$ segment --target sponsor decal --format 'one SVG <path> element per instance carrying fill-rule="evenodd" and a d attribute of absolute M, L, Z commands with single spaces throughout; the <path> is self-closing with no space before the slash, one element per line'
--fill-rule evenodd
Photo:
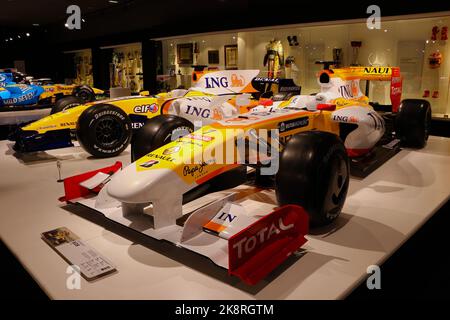
<path fill-rule="evenodd" d="M 189 115 L 205 118 L 209 118 L 211 113 L 211 110 L 209 109 L 199 107 L 188 105 L 185 113 Z"/>
<path fill-rule="evenodd" d="M 193 140 L 197 140 L 207 142 L 213 141 L 212 140 L 215 138 L 213 137 L 203 135 L 195 134 L 190 134 L 185 137 Z"/>
<path fill-rule="evenodd" d="M 305 127 L 309 125 L 309 118 L 307 117 L 301 117 L 303 118 L 295 119 L 291 120 L 282 122 L 278 124 L 278 128 L 280 132 L 281 133 L 286 132 L 300 128 Z"/>
<path fill-rule="evenodd" d="M 76 122 L 64 122 L 59 125 L 62 127 L 75 126 L 76 124 Z"/>
<path fill-rule="evenodd" d="M 34 93 L 28 93 L 15 98 L 11 98 L 7 99 L 4 100 L 4 104 L 13 104 L 23 102 L 31 99 L 34 97 Z"/>
<path fill-rule="evenodd" d="M 231 79 L 231 87 L 240 87 L 244 86 L 245 80 L 243 76 L 242 75 L 232 74 Z"/>
<path fill-rule="evenodd" d="M 185 177 L 190 175 L 190 176 L 194 177 L 197 175 L 202 175 L 204 171 L 205 166 L 207 166 L 207 163 L 205 162 L 202 163 L 197 165 L 191 166 L 188 165 L 184 166 L 183 170 L 183 174 Z"/>
<path fill-rule="evenodd" d="M 244 237 L 237 242 L 233 244 L 232 248 L 236 250 L 238 259 L 241 259 L 244 254 L 247 255 L 251 253 L 255 248 L 259 247 L 275 235 L 279 235 L 293 228 L 294 224 L 285 225 L 282 218 L 279 218 L 278 221 L 273 221 L 270 226 L 267 226 L 259 230 L 254 236 Z"/>
<path fill-rule="evenodd" d="M 332 120 L 337 122 L 354 123 L 358 123 L 358 119 L 357 118 L 353 116 L 349 116 L 333 115 Z"/>
<path fill-rule="evenodd" d="M 58 127 L 55 125 L 49 125 L 47 126 L 39 127 L 37 130 L 39 131 L 49 129 Z"/>
<path fill-rule="evenodd" d="M 143 105 L 135 106 L 133 110 L 134 113 L 155 113 L 157 112 L 159 108 L 157 104 L 151 104 L 149 105 Z"/>
<path fill-rule="evenodd" d="M 389 74 L 391 69 L 388 67 L 365 67 L 364 69 L 364 73 L 367 74 L 385 75 L 387 75 Z"/>
<path fill-rule="evenodd" d="M 256 116 L 264 117 L 269 116 L 272 114 L 269 112 L 257 111 L 259 112 L 252 112 L 251 115 Z"/>
<path fill-rule="evenodd" d="M 179 152 L 181 148 L 180 146 L 173 146 L 175 147 L 168 148 L 163 151 L 163 155 L 168 155 Z"/>
<path fill-rule="evenodd" d="M 232 74 L 231 77 L 231 81 L 225 76 L 219 77 L 215 77 L 205 76 L 205 81 L 206 87 L 207 89 L 216 88 L 220 88 L 239 87 L 243 87 L 245 83 L 245 78 L 241 75 L 236 74 Z"/>
<path fill-rule="evenodd" d="M 347 84 L 346 85 L 340 86 L 338 87 L 338 91 L 341 96 L 347 98 L 352 98 L 354 97 L 353 93 L 353 89 L 351 85 Z"/>
<path fill-rule="evenodd" d="M 229 87 L 229 83 L 227 77 L 205 77 L 206 87 L 207 89 L 216 88 L 227 88 Z"/>
<path fill-rule="evenodd" d="M 156 160 L 151 160 L 146 162 L 145 162 L 141 164 L 140 165 L 140 166 L 145 168 L 149 168 L 158 163 L 160 162 Z"/>
<path fill-rule="evenodd" d="M 144 126 L 144 123 L 142 122 L 132 122 L 132 129 L 138 129 Z"/>
<path fill-rule="evenodd" d="M 153 158 L 154 158 L 165 161 L 172 162 L 175 160 L 175 159 L 169 156 L 161 155 L 153 153 L 151 153 L 146 156 Z"/>

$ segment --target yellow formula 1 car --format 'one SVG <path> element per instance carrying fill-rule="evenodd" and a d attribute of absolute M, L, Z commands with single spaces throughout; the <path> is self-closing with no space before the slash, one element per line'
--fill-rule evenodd
<path fill-rule="evenodd" d="M 259 72 L 258 70 L 237 71 L 194 72 L 193 77 L 196 86 L 188 90 L 179 89 L 153 96 L 132 96 L 93 102 L 80 105 L 79 101 L 72 97 L 64 98 L 59 101 L 53 114 L 21 128 L 11 139 L 16 141 L 15 151 L 28 152 L 73 146 L 72 139 L 74 132 L 82 147 L 92 155 L 98 157 L 110 157 L 121 153 L 128 145 L 131 139 L 133 131 L 140 128 L 149 119 L 162 114 L 176 114 L 181 117 L 176 122 L 178 135 L 180 130 L 186 133 L 192 131 L 194 127 L 193 122 L 199 120 L 208 122 L 235 116 L 260 103 L 249 96 L 258 91 L 253 87 L 252 82 Z M 288 82 L 284 79 L 279 87 L 288 87 L 279 99 L 285 98 L 291 95 L 300 93 L 300 88 Z M 175 125 L 167 122 L 168 126 Z"/>
<path fill-rule="evenodd" d="M 173 114 L 153 117 L 134 136 L 132 149 L 134 162 L 122 170 L 106 168 L 65 179 L 65 200 L 83 205 L 103 214 L 108 218 L 158 240 L 164 240 L 207 257 L 217 264 L 250 284 L 255 284 L 303 244 L 308 225 L 322 226 L 333 222 L 341 213 L 348 191 L 350 167 L 348 156 L 357 157 L 368 153 L 381 138 L 386 130 L 385 118 L 377 113 L 360 90 L 359 79 L 391 80 L 391 97 L 397 137 L 406 145 L 420 147 L 426 143 L 430 105 L 422 100 L 401 100 L 401 78 L 398 68 L 358 68 L 327 69 L 319 73 L 320 93 L 310 96 L 294 96 L 287 100 L 274 102 L 271 106 L 256 106 L 246 113 L 212 122 L 191 133 L 167 143 L 164 138 L 177 128 L 171 124 L 187 120 Z M 248 166 L 255 168 L 255 180 L 249 181 Z M 209 193 L 229 188 L 227 196 Z M 261 189 L 274 188 L 275 199 Z M 249 193 L 258 194 L 257 201 L 248 198 Z M 251 186 L 234 188 L 250 181 Z M 407 123 L 413 133 L 405 129 Z M 99 194 L 93 198 L 91 191 Z"/>

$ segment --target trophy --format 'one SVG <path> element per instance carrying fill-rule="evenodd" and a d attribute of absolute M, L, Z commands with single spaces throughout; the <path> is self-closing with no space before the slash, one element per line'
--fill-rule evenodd
<path fill-rule="evenodd" d="M 352 51 L 352 61 L 351 66 L 358 66 L 360 65 L 358 61 L 359 50 L 362 45 L 362 41 L 351 41 Z"/>

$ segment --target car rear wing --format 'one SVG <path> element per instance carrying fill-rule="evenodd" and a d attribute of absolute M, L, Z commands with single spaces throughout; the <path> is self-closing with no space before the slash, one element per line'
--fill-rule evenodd
<path fill-rule="evenodd" d="M 391 81 L 390 96 L 393 112 L 397 112 L 401 102 L 402 88 L 402 79 L 399 67 L 364 66 L 359 67 L 338 68 L 330 70 L 322 70 L 319 74 L 319 80 L 322 73 L 326 73 L 333 77 L 338 77 L 344 80 L 357 80 L 355 79 L 374 81 Z"/>
<path fill-rule="evenodd" d="M 192 82 L 193 84 L 192 89 L 196 89 L 203 92 L 217 95 L 224 94 L 251 93 L 258 91 L 252 86 L 252 80 L 259 74 L 259 70 L 231 70 L 209 71 L 194 71 L 192 77 Z"/>

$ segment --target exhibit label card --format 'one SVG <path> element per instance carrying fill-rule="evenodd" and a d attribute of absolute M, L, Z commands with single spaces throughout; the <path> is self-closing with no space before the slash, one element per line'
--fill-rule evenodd
<path fill-rule="evenodd" d="M 94 280 L 111 273 L 117 271 L 114 265 L 107 259 L 101 255 L 94 249 L 85 244 L 78 236 L 65 227 L 61 227 L 41 234 L 43 240 L 47 243 L 61 256 L 71 265 L 78 266 L 82 276 L 87 280 L 90 281 Z"/>

